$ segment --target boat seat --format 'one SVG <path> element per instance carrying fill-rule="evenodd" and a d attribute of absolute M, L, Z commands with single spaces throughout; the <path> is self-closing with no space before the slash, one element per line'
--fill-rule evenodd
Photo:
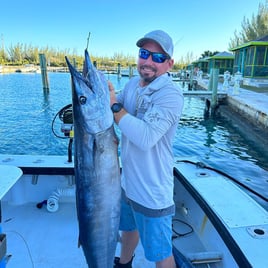
<path fill-rule="evenodd" d="M 215 251 L 209 252 L 205 251 L 207 252 L 199 252 L 191 253 L 187 253 L 186 256 L 191 262 L 193 264 L 205 264 L 214 263 L 222 261 L 222 253 Z"/>

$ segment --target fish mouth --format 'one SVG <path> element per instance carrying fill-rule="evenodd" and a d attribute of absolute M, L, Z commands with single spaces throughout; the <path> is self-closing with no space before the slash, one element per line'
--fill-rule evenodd
<path fill-rule="evenodd" d="M 113 116 L 112 112 L 110 108 L 110 96 L 107 82 L 103 74 L 95 68 L 95 67 L 92 63 L 87 50 L 85 50 L 85 58 L 82 73 L 77 70 L 70 62 L 67 57 L 65 57 L 67 65 L 69 69 L 71 75 L 72 83 L 72 96 L 74 107 L 74 114 L 75 120 L 73 120 L 79 124 L 79 122 L 83 122 L 83 126 L 86 131 L 91 134 L 98 133 L 109 128 L 113 123 Z"/>

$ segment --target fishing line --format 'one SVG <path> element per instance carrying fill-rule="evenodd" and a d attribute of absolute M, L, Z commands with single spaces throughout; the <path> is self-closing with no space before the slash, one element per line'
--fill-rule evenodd
<path fill-rule="evenodd" d="M 89 41 L 90 37 L 91 33 L 92 32 L 89 32 L 87 40 L 87 44 L 86 48 L 88 51 Z"/>
<path fill-rule="evenodd" d="M 19 232 L 10 230 L 11 231 L 6 231 L 6 233 L 13 233 L 20 237 L 24 243 L 28 253 L 30 260 L 32 268 L 36 267 L 34 265 L 34 263 L 33 258 L 28 244 L 26 240 Z M 12 258 L 12 255 L 11 256 Z"/>
<path fill-rule="evenodd" d="M 206 169 L 214 171 L 228 178 L 236 183 L 250 192 L 254 194 L 265 201 L 268 202 L 268 198 L 262 195 L 248 186 L 224 172 L 215 168 L 207 166 L 207 165 L 202 162 L 195 162 L 188 160 L 179 160 L 176 162 L 181 162 L 190 163 L 197 166 L 198 167 L 202 168 L 206 168 Z"/>
<path fill-rule="evenodd" d="M 175 47 L 183 40 L 184 36 L 183 36 L 175 42 L 174 47 Z"/>

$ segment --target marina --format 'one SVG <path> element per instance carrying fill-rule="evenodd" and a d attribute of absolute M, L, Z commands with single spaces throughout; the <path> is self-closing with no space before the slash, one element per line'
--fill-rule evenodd
<path fill-rule="evenodd" d="M 0 52 L 0 140 L 0 268 L 113 268 L 117 267 L 146 268 L 173 266 L 177 268 L 268 268 L 268 226 L 268 28 L 268 0 L 239 1 L 218 4 L 214 1 L 196 1 L 193 5 L 186 1 L 170 3 L 168 12 L 163 12 L 163 6 L 144 2 L 140 5 L 133 1 L 119 7 L 112 0 L 101 4 L 93 1 L 79 1 L 66 5 L 56 1 L 42 7 L 34 1 L 16 4 L 16 8 L 7 1 L 3 1 L 1 14 L 2 24 Z M 153 216 L 153 223 L 140 225 L 140 240 L 135 251 L 128 252 L 133 246 L 133 238 L 126 241 L 119 229 L 119 219 L 125 213 L 121 211 L 122 185 L 136 213 Z M 159 219 L 158 214 L 171 214 L 173 210 L 171 230 L 153 235 Z M 117 100 L 115 92 L 109 92 L 106 79 L 113 83 L 116 93 L 121 92 L 132 76 L 140 76 L 141 80 L 134 80 Z M 171 236 L 172 255 L 158 244 Z M 162 86 L 169 74 L 171 80 L 166 92 Z M 169 72 L 158 81 L 150 82 L 162 72 Z M 180 97 L 172 82 L 180 88 L 185 98 Z M 154 30 L 157 21 L 162 25 L 159 30 Z M 153 32 L 142 33 L 144 26 Z M 152 255 L 145 251 L 145 247 L 151 248 Z M 143 20 L 137 19 L 137 14 L 143 14 Z M 136 119 L 126 113 L 135 114 Z M 131 13 L 123 10 L 124 5 Z M 155 263 L 148 259 L 161 261 Z"/>

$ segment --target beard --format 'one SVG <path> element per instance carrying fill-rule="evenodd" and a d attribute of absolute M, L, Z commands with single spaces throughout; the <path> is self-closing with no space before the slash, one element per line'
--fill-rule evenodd
<path fill-rule="evenodd" d="M 138 69 L 139 74 L 141 78 L 145 83 L 149 83 L 153 81 L 157 76 L 157 69 L 149 65 L 143 64 L 145 65 L 140 65 Z"/>

